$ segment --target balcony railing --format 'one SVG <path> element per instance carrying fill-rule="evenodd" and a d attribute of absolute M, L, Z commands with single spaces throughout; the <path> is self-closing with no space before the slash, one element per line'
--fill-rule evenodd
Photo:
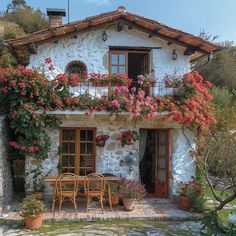
<path fill-rule="evenodd" d="M 86 93 L 90 94 L 92 97 L 96 98 L 107 97 L 113 94 L 113 93 L 116 88 L 117 87 L 110 84 L 104 85 L 103 86 L 99 85 L 99 86 L 95 84 L 95 85 L 90 82 L 91 83 L 85 84 L 80 84 L 79 86 L 71 88 L 70 91 L 74 96 L 78 96 L 82 95 Z M 156 82 L 151 86 L 141 86 L 138 84 L 132 83 L 132 86 L 130 86 L 130 90 L 133 86 L 134 88 L 143 90 L 146 94 L 148 96 L 164 96 L 173 93 L 174 89 L 172 88 L 166 87 L 166 86 L 165 82 Z"/>

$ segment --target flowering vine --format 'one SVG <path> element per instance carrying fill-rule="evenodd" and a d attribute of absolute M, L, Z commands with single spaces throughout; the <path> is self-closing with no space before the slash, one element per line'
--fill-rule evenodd
<path fill-rule="evenodd" d="M 136 116 L 142 116 L 146 119 L 157 117 L 160 112 L 168 111 L 168 114 L 162 119 L 171 119 L 190 128 L 200 137 L 204 134 L 204 130 L 208 129 L 210 125 L 217 122 L 211 113 L 212 109 L 211 101 L 214 97 L 207 91 L 211 86 L 210 82 L 205 81 L 197 72 L 185 74 L 179 87 L 174 93 L 163 97 L 159 96 L 146 96 L 144 91 L 140 89 L 136 91 L 136 88 L 128 88 L 128 86 L 117 86 L 111 96 L 103 96 L 99 98 L 92 97 L 88 92 L 78 96 L 71 95 L 69 91 L 69 87 L 75 87 L 82 81 L 78 75 L 69 76 L 65 74 L 58 75 L 55 79 L 50 81 L 46 78 L 45 74 L 34 69 L 27 69 L 19 65 L 17 68 L 0 68 L 0 107 L 1 111 L 7 114 L 10 122 L 10 127 L 12 130 L 15 138 L 9 143 L 17 152 L 21 156 L 32 155 L 37 158 L 42 159 L 46 158 L 50 145 L 50 140 L 45 128 L 59 128 L 60 120 L 55 116 L 37 112 L 39 110 L 43 111 L 59 109 L 86 110 L 90 113 L 97 111 L 107 111 L 111 113 L 118 113 L 124 111 L 132 113 Z M 48 66 L 49 70 L 53 69 L 50 59 L 45 61 Z M 125 77 L 125 85 L 129 85 L 130 81 Z M 117 74 L 111 78 L 117 78 Z M 104 77 L 100 74 L 99 77 Z"/>

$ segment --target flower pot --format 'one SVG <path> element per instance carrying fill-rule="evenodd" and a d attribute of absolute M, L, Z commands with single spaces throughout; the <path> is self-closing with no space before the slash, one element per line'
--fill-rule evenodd
<path fill-rule="evenodd" d="M 123 198 L 123 203 L 125 210 L 130 211 L 132 211 L 134 209 L 134 205 L 136 200 L 135 198 Z"/>
<path fill-rule="evenodd" d="M 180 207 L 185 210 L 190 210 L 191 206 L 189 198 L 186 196 L 180 196 Z"/>
<path fill-rule="evenodd" d="M 42 201 L 44 197 L 44 193 L 42 192 L 36 192 L 35 194 L 35 198 L 38 200 Z"/>
<path fill-rule="evenodd" d="M 155 86 L 155 82 L 153 81 L 144 81 L 142 85 L 141 86 L 145 88 L 146 87 L 154 87 Z"/>
<path fill-rule="evenodd" d="M 41 213 L 42 214 L 31 215 L 27 216 L 24 220 L 25 226 L 27 229 L 31 229 L 31 230 L 35 229 L 39 229 L 42 225 L 43 219 L 43 214 Z"/>
<path fill-rule="evenodd" d="M 108 86 L 109 82 L 107 81 L 98 81 L 94 80 L 93 82 L 92 80 L 92 86 L 95 87 L 103 87 Z"/>

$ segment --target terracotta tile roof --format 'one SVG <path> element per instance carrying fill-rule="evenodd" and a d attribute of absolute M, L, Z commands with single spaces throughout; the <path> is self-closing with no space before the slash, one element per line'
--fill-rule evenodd
<path fill-rule="evenodd" d="M 108 23 L 119 23 L 141 31 L 146 33 L 151 36 L 155 36 L 171 44 L 172 43 L 177 44 L 186 48 L 185 55 L 191 55 L 191 59 L 193 60 L 210 53 L 215 52 L 224 48 L 223 46 L 207 41 L 201 38 L 185 32 L 170 27 L 153 20 L 131 13 L 127 12 L 124 7 L 120 7 L 115 11 L 113 11 L 90 17 L 88 17 L 83 20 L 73 22 L 60 26 L 53 28 L 49 28 L 36 32 L 32 34 L 20 37 L 16 39 L 9 40 L 8 42 L 12 48 L 17 57 L 22 64 L 28 64 L 29 55 L 32 53 L 36 53 L 35 48 L 39 45 L 49 41 L 55 41 L 61 38 L 78 33 L 78 32 L 97 26 Z"/>

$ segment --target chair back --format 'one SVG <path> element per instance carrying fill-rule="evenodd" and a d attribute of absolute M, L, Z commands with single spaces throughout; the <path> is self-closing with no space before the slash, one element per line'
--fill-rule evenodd
<path fill-rule="evenodd" d="M 63 195 L 63 192 L 72 192 L 76 195 L 78 191 L 78 176 L 72 173 L 63 173 L 59 175 L 56 180 L 56 186 L 55 184 L 56 189 L 56 193 L 59 195 Z"/>
<path fill-rule="evenodd" d="M 84 183 L 84 187 L 85 193 L 90 194 L 88 193 L 97 192 L 104 192 L 105 190 L 106 185 L 106 181 L 103 175 L 98 173 L 91 173 L 85 177 Z"/>

